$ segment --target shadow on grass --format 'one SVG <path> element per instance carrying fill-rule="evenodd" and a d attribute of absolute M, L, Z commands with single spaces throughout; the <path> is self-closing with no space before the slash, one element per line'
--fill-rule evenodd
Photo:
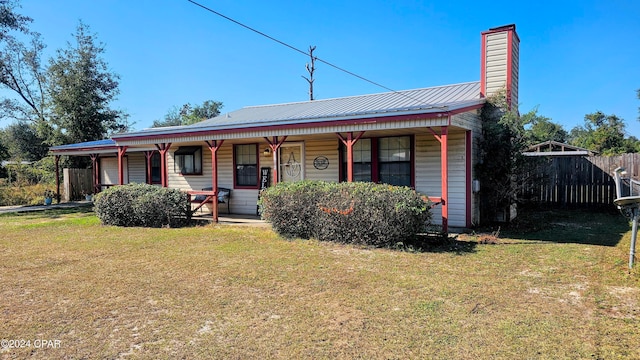
<path fill-rule="evenodd" d="M 606 246 L 616 246 L 630 229 L 630 222 L 616 211 L 567 210 L 527 210 L 521 211 L 516 220 L 500 231 L 500 237 L 504 238 L 561 243 L 573 243 Z"/>
<path fill-rule="evenodd" d="M 474 253 L 476 250 L 477 242 L 469 241 L 461 241 L 454 237 L 447 237 L 440 235 L 420 235 L 415 239 L 402 244 L 398 244 L 396 247 L 397 250 L 424 253 L 453 253 L 458 255 L 462 255 L 468 253 Z"/>

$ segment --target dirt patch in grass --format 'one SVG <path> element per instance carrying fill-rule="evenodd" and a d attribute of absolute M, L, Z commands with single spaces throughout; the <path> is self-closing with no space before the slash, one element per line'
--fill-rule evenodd
<path fill-rule="evenodd" d="M 506 237 L 503 230 L 496 245 L 456 239 L 455 247 L 471 243 L 472 251 L 444 251 L 453 245 L 443 244 L 442 251 L 418 252 L 363 248 L 315 241 L 283 240 L 266 228 L 210 226 L 175 229 L 127 229 L 103 226 L 90 214 L 63 214 L 57 217 L 42 216 L 0 217 L 0 299 L 0 339 L 60 340 L 59 347 L 0 348 L 0 358 L 243 358 L 361 358 L 384 359 L 414 358 L 499 359 L 528 358 L 640 358 L 640 320 L 637 312 L 640 296 L 640 274 L 636 269 L 629 275 L 624 259 L 629 245 L 628 230 L 612 246 L 540 240 L 539 236 Z"/>

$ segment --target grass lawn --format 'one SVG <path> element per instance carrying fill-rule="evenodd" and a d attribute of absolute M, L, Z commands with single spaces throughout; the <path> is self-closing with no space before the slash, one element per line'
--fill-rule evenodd
<path fill-rule="evenodd" d="M 353 359 L 640 359 L 640 269 L 628 273 L 627 264 L 631 228 L 621 215 L 563 211 L 524 215 L 519 228 L 502 230 L 498 238 L 462 235 L 455 242 L 420 253 L 355 247 L 314 241 L 284 241 L 267 228 L 218 225 L 178 229 L 121 228 L 102 226 L 91 212 L 58 211 L 0 217 L 0 339 L 25 339 L 24 343 L 0 349 L 0 358 L 135 359 L 227 359 L 274 358 Z M 490 238 L 490 244 L 476 243 Z"/>

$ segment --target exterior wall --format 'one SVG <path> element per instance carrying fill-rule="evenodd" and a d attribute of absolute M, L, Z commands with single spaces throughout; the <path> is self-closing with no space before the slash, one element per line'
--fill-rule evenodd
<path fill-rule="evenodd" d="M 498 92 L 503 89 L 506 89 L 507 101 L 513 109 L 517 109 L 518 104 L 519 66 L 519 38 L 515 30 L 515 25 L 510 25 L 494 29 L 482 33 L 481 85 L 481 92 L 486 96 L 490 96 Z"/>
<path fill-rule="evenodd" d="M 329 140 L 317 141 L 311 140 L 305 142 L 305 173 L 306 179 L 314 180 L 333 181 L 337 182 L 339 179 L 339 158 L 338 145 L 339 141 L 337 138 L 334 140 Z M 329 161 L 329 165 L 327 169 L 320 170 L 315 168 L 313 160 L 320 156 L 325 156 Z"/>
<path fill-rule="evenodd" d="M 486 54 L 485 58 L 486 66 L 486 95 L 489 96 L 497 92 L 506 87 L 507 79 L 507 32 L 498 32 L 494 33 L 490 33 L 486 35 Z"/>
<path fill-rule="evenodd" d="M 99 158 L 100 162 L 100 184 L 107 184 L 118 185 L 118 157 L 102 157 L 104 158 Z M 129 183 L 128 160 L 128 156 L 125 156 L 123 160 L 124 160 L 124 182 L 125 184 Z"/>
<path fill-rule="evenodd" d="M 478 164 L 480 151 L 479 145 L 482 134 L 482 126 L 480 118 L 480 109 L 475 112 L 469 112 L 453 116 L 452 123 L 471 131 L 471 148 L 467 150 L 465 145 L 466 154 L 471 154 L 471 180 L 477 179 L 475 171 L 475 165 Z M 471 219 L 469 219 L 471 224 L 479 224 L 480 220 L 480 199 L 479 195 L 475 193 L 471 193 Z"/>
<path fill-rule="evenodd" d="M 450 130 L 448 135 L 449 195 L 449 227 L 466 227 L 466 192 L 465 131 Z M 440 143 L 433 135 L 427 134 L 415 135 L 415 173 L 416 191 L 429 196 L 441 196 L 441 176 Z M 437 205 L 432 210 L 434 224 L 440 224 L 442 219 L 441 206 Z"/>
<path fill-rule="evenodd" d="M 128 182 L 133 183 L 146 183 L 146 159 L 143 152 L 131 152 L 127 154 L 128 163 L 129 177 Z M 117 166 L 117 160 L 116 163 Z"/>
<path fill-rule="evenodd" d="M 453 227 L 463 227 L 467 226 L 466 211 L 467 188 L 466 165 L 466 130 L 450 127 L 448 139 L 449 157 L 449 225 Z M 414 137 L 415 166 L 415 180 L 416 190 L 426 195 L 433 196 L 441 196 L 440 144 L 431 133 L 421 132 Z M 313 180 L 338 181 L 339 171 L 338 139 L 313 140 L 304 141 L 304 155 L 305 178 Z M 234 189 L 233 172 L 233 144 L 225 142 L 218 151 L 218 186 L 232 189 L 230 209 L 233 214 L 255 214 L 258 195 L 258 189 Z M 201 175 L 181 175 L 174 170 L 174 153 L 180 146 L 176 144 L 167 152 L 168 177 L 169 187 L 184 190 L 198 190 L 211 186 L 211 153 L 206 146 L 202 145 L 203 162 Z M 264 156 L 261 152 L 269 146 L 263 141 L 259 145 L 259 160 L 258 167 L 273 167 L 272 155 Z M 454 116 L 452 122 L 466 122 L 478 128 L 476 113 L 467 113 Z M 139 172 L 143 174 L 145 164 L 143 154 L 141 160 L 137 160 L 137 154 L 131 154 L 131 165 L 137 168 L 131 171 L 132 175 Z M 314 160 L 319 156 L 324 156 L 330 161 L 327 169 L 322 170 L 314 168 Z M 433 210 L 433 224 L 441 224 L 441 206 L 436 206 Z M 472 196 L 473 218 L 478 217 L 477 201 Z M 223 205 L 220 208 L 223 214 L 227 207 Z M 117 180 L 117 160 L 115 176 Z M 472 146 L 477 146 L 475 139 Z M 473 157 L 478 152 L 472 151 Z"/>

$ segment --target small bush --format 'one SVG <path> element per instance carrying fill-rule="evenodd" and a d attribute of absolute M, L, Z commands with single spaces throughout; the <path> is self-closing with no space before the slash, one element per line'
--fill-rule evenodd
<path fill-rule="evenodd" d="M 381 247 L 407 241 L 423 230 L 431 218 L 428 201 L 411 188 L 369 183 L 333 183 L 313 181 L 303 181 L 294 183 L 281 183 L 264 191 L 261 197 L 261 203 L 264 219 L 272 224 L 273 229 L 284 237 L 312 238 L 343 243 L 363 244 Z"/>
<path fill-rule="evenodd" d="M 128 227 L 133 226 L 156 227 L 168 226 L 173 227 L 183 226 L 189 222 L 191 217 L 190 204 L 188 200 L 188 195 L 176 189 L 163 188 L 146 184 L 131 184 L 112 187 L 96 195 L 95 200 L 95 210 L 96 214 L 103 224 Z"/>

